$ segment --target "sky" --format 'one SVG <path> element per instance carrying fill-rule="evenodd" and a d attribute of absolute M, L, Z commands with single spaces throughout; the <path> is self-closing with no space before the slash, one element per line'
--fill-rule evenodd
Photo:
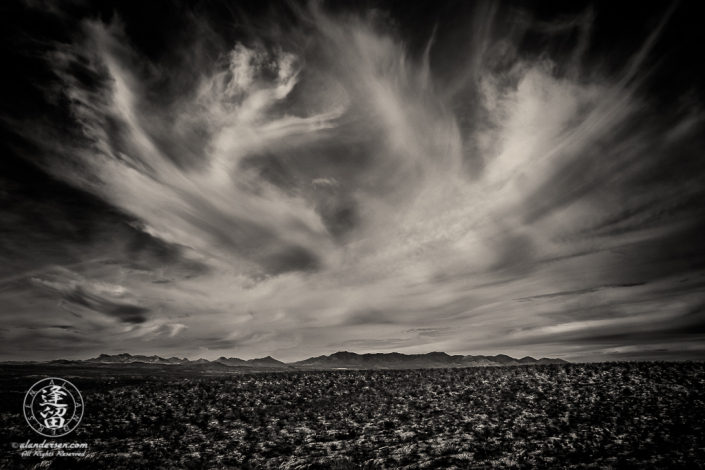
<path fill-rule="evenodd" d="M 2 5 L 4 71 L 0 112 L 0 360 L 79 359 L 121 353 L 200 358 L 272 356 L 285 362 L 344 351 L 560 357 L 572 361 L 647 360 L 702 360 L 705 356 L 705 186 L 703 76 L 698 67 L 705 42 L 694 2 L 545 2 L 387 1 L 251 2 L 205 1 L 106 2 L 15 0 Z"/>

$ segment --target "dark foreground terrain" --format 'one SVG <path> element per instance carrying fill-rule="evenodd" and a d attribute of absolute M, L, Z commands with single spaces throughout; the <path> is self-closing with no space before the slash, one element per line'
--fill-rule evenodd
<path fill-rule="evenodd" d="M 89 443 L 85 457 L 22 457 L 12 443 L 44 441 L 28 427 L 21 412 L 25 392 L 36 381 L 47 376 L 46 371 L 28 376 L 29 369 L 5 369 L 0 377 L 0 433 L 3 450 L 0 468 L 63 468 L 186 469 L 267 468 L 277 469 L 418 468 L 705 468 L 705 363 L 630 363 L 573 364 L 451 369 L 253 373 L 227 376 L 189 377 L 110 374 L 109 368 L 97 376 L 67 376 L 68 370 L 56 370 L 81 390 L 85 404 L 85 417 L 75 432 L 52 441 Z"/>

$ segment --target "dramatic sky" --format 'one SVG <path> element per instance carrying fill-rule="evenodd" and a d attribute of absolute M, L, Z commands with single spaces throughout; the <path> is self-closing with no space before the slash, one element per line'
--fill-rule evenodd
<path fill-rule="evenodd" d="M 197 358 L 272 356 L 287 361 L 339 351 L 526 355 L 574 360 L 705 359 L 705 158 L 702 61 L 705 38 L 695 2 L 563 2 L 371 1 L 275 2 L 231 0 L 111 2 L 14 0 L 3 2 L 0 197 L 0 360 L 83 358 L 123 352 Z"/>

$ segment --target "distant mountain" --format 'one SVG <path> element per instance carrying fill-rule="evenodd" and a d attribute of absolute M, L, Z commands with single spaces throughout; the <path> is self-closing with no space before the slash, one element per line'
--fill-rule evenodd
<path fill-rule="evenodd" d="M 102 354 L 95 358 L 84 360 L 70 360 L 60 359 L 47 362 L 56 365 L 100 364 L 132 364 L 136 366 L 140 364 L 151 365 L 180 366 L 179 370 L 198 370 L 223 371 L 237 369 L 244 371 L 309 370 L 352 369 L 408 369 L 504 366 L 539 364 L 559 364 L 568 362 L 561 359 L 542 358 L 538 360 L 528 356 L 518 359 L 502 354 L 494 356 L 450 355 L 444 352 L 432 352 L 425 354 L 379 353 L 360 354 L 344 351 L 325 356 L 319 356 L 292 363 L 284 363 L 269 356 L 262 358 L 245 360 L 237 358 L 221 357 L 213 361 L 199 359 L 192 361 L 186 358 L 171 357 L 166 359 L 159 356 L 132 355 L 125 353 L 114 355 Z M 17 362 L 5 362 L 8 364 Z"/>
<path fill-rule="evenodd" d="M 380 353 L 370 354 L 358 354 L 350 352 L 339 352 L 326 356 L 320 356 L 293 363 L 291 365 L 309 369 L 375 369 L 428 368 L 470 367 L 485 366 L 502 366 L 555 363 L 567 363 L 563 360 L 542 358 L 538 360 L 528 356 L 521 359 L 516 359 L 506 355 L 489 356 L 449 355 L 443 352 L 433 352 L 425 354 Z"/>
<path fill-rule="evenodd" d="M 229 366 L 243 366 L 248 363 L 247 362 L 247 361 L 237 358 L 229 358 L 221 357 L 217 359 L 214 362 L 220 363 Z"/>
<path fill-rule="evenodd" d="M 443 352 L 433 352 L 425 354 L 408 355 L 400 353 L 370 353 L 361 355 L 350 352 L 338 352 L 329 356 L 320 356 L 293 363 L 294 365 L 305 366 L 321 366 L 353 368 L 406 367 L 404 366 L 427 367 L 445 367 L 457 363 L 459 358 L 464 356 L 451 356 Z"/>
<path fill-rule="evenodd" d="M 151 356 L 137 355 L 133 356 L 127 353 L 121 353 L 123 354 L 113 355 L 102 354 L 98 357 L 80 362 L 99 363 L 129 363 L 138 362 L 162 364 L 182 364 L 191 362 L 188 358 L 181 359 L 174 357 L 166 359 L 155 355 Z M 204 359 L 200 359 L 195 362 L 211 362 Z"/>
<path fill-rule="evenodd" d="M 213 361 L 208 360 L 203 358 L 192 361 L 186 358 L 182 359 L 172 357 L 167 359 L 157 356 L 131 355 L 127 353 L 114 355 L 102 354 L 96 358 L 76 362 L 107 364 L 135 363 L 162 364 L 168 365 L 203 364 L 216 364 L 231 367 L 241 367 L 263 369 L 291 369 L 290 366 L 269 356 L 262 358 L 244 360 L 237 358 L 229 358 L 221 357 Z"/>

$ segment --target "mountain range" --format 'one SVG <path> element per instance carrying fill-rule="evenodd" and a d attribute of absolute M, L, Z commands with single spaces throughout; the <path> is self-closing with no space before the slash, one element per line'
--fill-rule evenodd
<path fill-rule="evenodd" d="M 127 364 L 138 363 L 173 366 L 185 365 L 190 366 L 202 365 L 222 369 L 230 368 L 260 370 L 321 370 L 344 369 L 404 369 L 509 366 L 539 364 L 559 364 L 568 362 L 561 359 L 542 358 L 538 360 L 528 356 L 518 359 L 502 354 L 494 356 L 472 355 L 449 355 L 444 352 L 432 352 L 425 354 L 377 353 L 358 354 L 344 351 L 325 356 L 312 357 L 301 361 L 285 363 L 269 356 L 262 358 L 245 360 L 233 357 L 229 358 L 221 357 L 212 361 L 204 359 L 191 360 L 177 357 L 163 358 L 159 356 L 132 355 L 125 353 L 114 355 L 102 354 L 95 358 L 84 360 L 57 360 L 48 362 L 55 364 Z"/>

